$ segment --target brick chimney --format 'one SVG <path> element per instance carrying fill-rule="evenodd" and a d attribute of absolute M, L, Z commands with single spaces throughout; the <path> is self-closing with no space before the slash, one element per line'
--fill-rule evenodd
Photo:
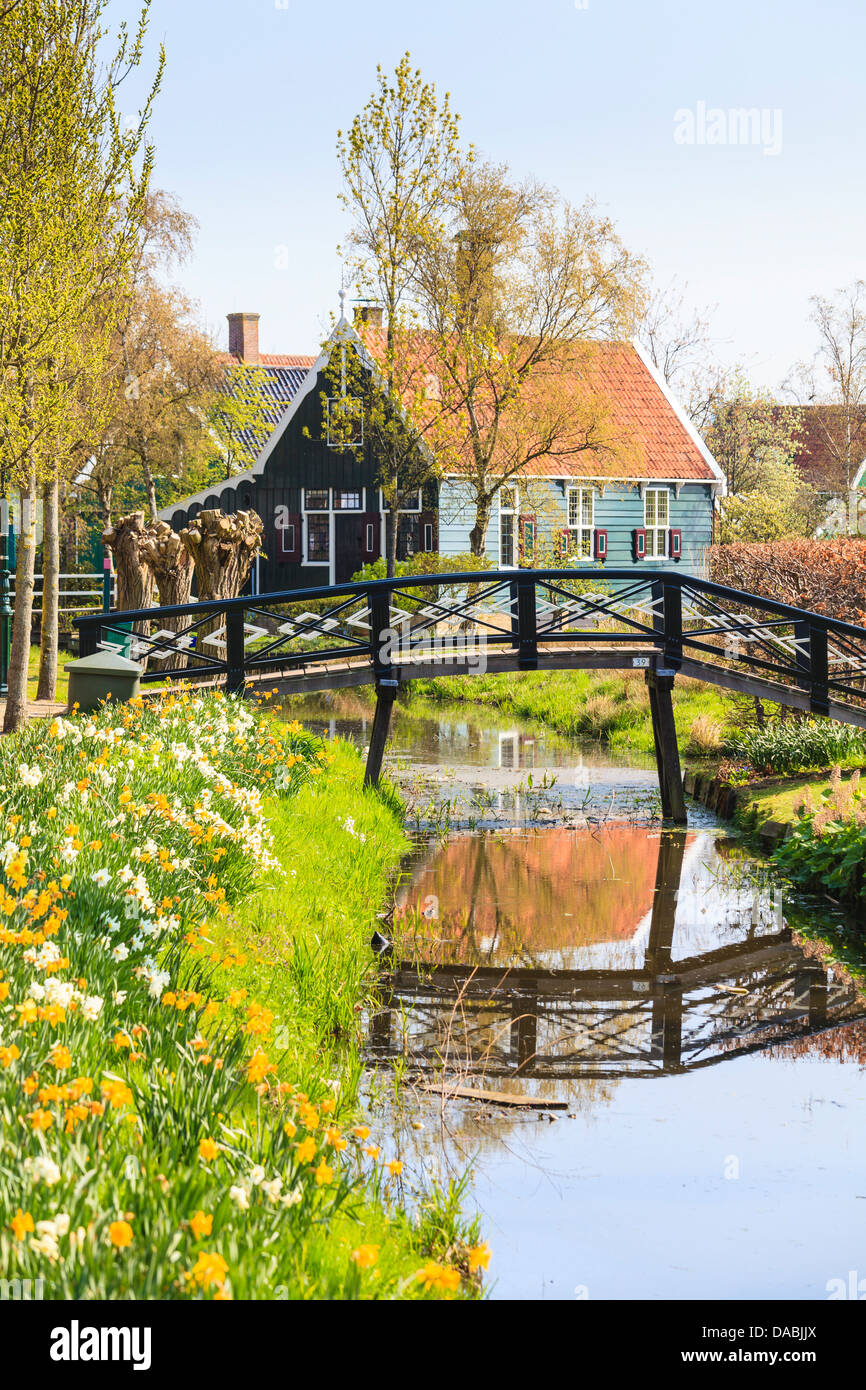
<path fill-rule="evenodd" d="M 260 362 L 259 341 L 259 313 L 231 313 L 227 315 L 229 327 L 229 352 L 247 363 L 256 364 Z"/>
<path fill-rule="evenodd" d="M 365 326 L 373 328 L 383 328 L 383 306 L 370 304 L 364 304 L 355 306 L 354 315 L 356 327 Z"/>

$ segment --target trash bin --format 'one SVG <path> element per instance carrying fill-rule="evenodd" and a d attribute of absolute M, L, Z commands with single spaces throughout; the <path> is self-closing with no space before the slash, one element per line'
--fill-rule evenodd
<path fill-rule="evenodd" d="M 77 702 L 81 712 L 89 712 L 98 709 L 100 703 L 110 699 L 114 702 L 125 702 L 137 696 L 140 690 L 141 666 L 113 651 L 101 650 L 91 655 L 65 664 L 69 679 L 68 698 L 70 711 Z"/>

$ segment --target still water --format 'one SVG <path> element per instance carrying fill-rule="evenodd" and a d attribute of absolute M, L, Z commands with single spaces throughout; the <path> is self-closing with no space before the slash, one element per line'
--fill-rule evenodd
<path fill-rule="evenodd" d="M 368 1060 L 379 1133 L 384 1103 L 392 1140 L 410 1183 L 472 1172 L 470 1194 L 493 1250 L 493 1297 L 528 1299 L 741 1298 L 826 1299 L 834 1288 L 866 1286 L 866 1177 L 863 1118 L 866 1101 L 866 1002 L 795 930 L 805 909 L 786 903 L 734 840 L 696 806 L 688 831 L 661 833 L 653 767 L 640 761 L 620 762 L 537 729 L 517 727 L 461 709 L 395 718 L 390 769 L 417 808 L 417 842 L 397 890 L 390 929 L 395 948 L 382 967 L 385 1005 L 369 1022 Z M 519 1109 L 441 1093 L 442 1084 L 553 1102 L 557 1109 Z M 365 715 L 312 707 L 323 731 L 365 742 Z M 397 1066 L 404 1080 L 398 1097 L 382 1081 Z"/>

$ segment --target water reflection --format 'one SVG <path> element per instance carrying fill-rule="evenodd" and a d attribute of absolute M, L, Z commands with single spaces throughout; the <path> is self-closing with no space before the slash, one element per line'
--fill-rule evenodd
<path fill-rule="evenodd" d="M 369 1053 L 378 1062 L 403 1056 L 418 1072 L 542 1082 L 581 1077 L 649 1077 L 694 1071 L 747 1054 L 804 1040 L 832 1026 L 866 1017 L 866 1009 L 850 984 L 796 944 L 776 902 L 726 874 L 723 854 L 706 833 L 648 834 L 646 827 L 615 823 L 593 833 L 558 829 L 526 835 L 461 837 L 422 855 L 394 916 L 396 953 L 383 980 L 387 1003 L 370 1022 Z"/>

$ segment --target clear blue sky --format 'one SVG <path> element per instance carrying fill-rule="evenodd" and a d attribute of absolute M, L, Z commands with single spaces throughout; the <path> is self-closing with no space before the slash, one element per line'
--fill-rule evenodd
<path fill-rule="evenodd" d="M 812 352 L 807 299 L 866 276 L 863 67 L 866 50 L 866 9 L 861 0 L 725 0 L 587 0 L 523 0 L 402 0 L 324 0 L 154 0 L 150 44 L 166 43 L 168 68 L 153 127 L 158 154 L 157 183 L 177 194 L 202 225 L 196 255 L 181 277 L 211 326 L 224 336 L 227 311 L 258 310 L 263 351 L 314 352 L 335 301 L 341 273 L 336 248 L 346 224 L 338 204 L 335 136 L 372 92 L 377 62 L 392 69 L 405 48 L 439 90 L 449 90 L 466 134 L 484 154 L 549 181 L 576 202 L 589 194 L 614 217 L 628 246 L 646 255 L 662 283 L 677 275 L 698 305 L 717 305 L 713 320 L 725 357 L 748 361 L 756 380 L 775 387 L 792 360 Z M 782 114 L 782 152 L 766 156 L 760 144 L 679 144 L 674 140 L 675 112 L 755 107 Z M 132 17 L 136 0 L 113 0 L 113 14 Z M 276 247 L 288 247 L 289 269 L 276 268 Z"/>

